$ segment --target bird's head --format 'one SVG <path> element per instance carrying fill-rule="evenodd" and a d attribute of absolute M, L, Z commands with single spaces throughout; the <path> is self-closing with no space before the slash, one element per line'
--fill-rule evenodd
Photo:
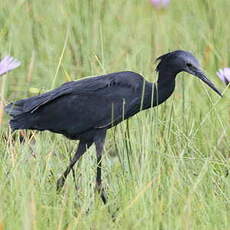
<path fill-rule="evenodd" d="M 222 96 L 221 92 L 217 89 L 213 83 L 208 79 L 204 73 L 201 68 L 198 60 L 189 52 L 181 50 L 177 50 L 163 55 L 157 58 L 157 61 L 159 61 L 158 66 L 157 64 L 156 71 L 159 72 L 170 72 L 174 74 L 175 75 L 183 71 L 193 75 L 199 78 L 211 88 L 218 94 Z"/>

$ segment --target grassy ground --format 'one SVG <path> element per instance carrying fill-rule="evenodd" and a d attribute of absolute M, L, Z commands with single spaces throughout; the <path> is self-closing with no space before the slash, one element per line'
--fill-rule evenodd
<path fill-rule="evenodd" d="M 225 89 L 225 96 L 222 100 L 213 92 L 189 74 L 179 74 L 175 94 L 164 104 L 155 109 L 143 112 L 109 132 L 106 143 L 106 153 L 103 158 L 103 181 L 109 197 L 108 205 L 104 206 L 94 191 L 96 161 L 94 148 L 89 149 L 76 169 L 77 189 L 70 174 L 64 190 L 60 195 L 56 193 L 56 180 L 68 164 L 70 155 L 76 148 L 76 143 L 61 136 L 48 133 L 33 133 L 32 137 L 26 136 L 24 143 L 20 143 L 18 136 L 12 136 L 7 126 L 8 116 L 0 111 L 0 230 L 37 229 L 170 229 L 230 229 L 230 190 L 229 169 L 230 146 L 229 89 Z M 20 68 L 0 79 L 1 101 L 5 103 L 16 99 L 35 95 L 55 87 L 66 81 L 83 77 L 124 70 L 136 71 L 144 75 L 148 80 L 155 81 L 157 76 L 154 72 L 154 59 L 161 54 L 171 50 L 180 49 L 190 50 L 200 59 L 206 72 L 219 88 L 224 89 L 224 86 L 216 76 L 216 69 L 230 65 L 230 32 L 228 18 L 230 4 L 229 0 L 214 1 L 210 0 L 173 0 L 167 10 L 159 12 L 155 11 L 148 0 L 84 0 L 50 1 L 2 0 L 0 7 L 0 54 L 12 54 L 23 62 Z M 108 210 L 116 212 L 117 220 L 113 222 Z"/>

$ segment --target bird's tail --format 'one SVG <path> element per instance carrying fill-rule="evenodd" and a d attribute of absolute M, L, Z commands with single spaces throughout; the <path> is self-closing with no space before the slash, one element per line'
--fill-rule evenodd
<path fill-rule="evenodd" d="M 12 130 L 14 131 L 20 129 L 30 129 L 31 127 L 30 117 L 28 113 L 23 113 L 25 114 L 22 114 L 12 118 L 9 123 Z"/>
<path fill-rule="evenodd" d="M 11 128 L 13 131 L 19 129 L 29 129 L 31 125 L 31 120 L 32 118 L 30 113 L 26 112 L 25 113 L 23 109 L 23 105 L 22 101 L 16 101 L 18 102 L 8 104 L 5 108 L 5 112 L 9 114 L 12 118 L 9 123 Z"/>

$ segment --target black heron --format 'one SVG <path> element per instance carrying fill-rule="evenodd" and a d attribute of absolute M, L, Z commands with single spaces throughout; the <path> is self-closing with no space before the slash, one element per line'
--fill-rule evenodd
<path fill-rule="evenodd" d="M 157 82 L 153 83 L 146 81 L 140 74 L 128 71 L 112 73 L 101 76 L 86 78 L 81 80 L 68 82 L 55 89 L 40 95 L 20 100 L 10 104 L 5 107 L 6 112 L 11 116 L 10 125 L 12 130 L 23 129 L 39 130 L 40 131 L 49 130 L 49 131 L 62 134 L 70 139 L 80 141 L 76 152 L 71 160 L 69 165 L 57 182 L 57 189 L 60 190 L 64 185 L 66 179 L 75 164 L 91 145 L 95 142 L 97 161 L 96 187 L 99 192 L 104 203 L 106 203 L 105 195 L 102 188 L 101 171 L 101 160 L 107 129 L 111 128 L 126 119 L 143 110 L 159 105 L 168 99 L 175 89 L 175 79 L 177 74 L 183 71 L 191 74 L 199 78 L 221 96 L 221 93 L 205 75 L 201 70 L 199 62 L 190 52 L 178 50 L 163 55 L 157 58 L 158 63 L 156 70 L 159 74 Z"/>

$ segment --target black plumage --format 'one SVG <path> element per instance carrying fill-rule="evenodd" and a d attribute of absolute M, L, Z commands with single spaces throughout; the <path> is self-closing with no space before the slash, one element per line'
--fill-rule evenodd
<path fill-rule="evenodd" d="M 165 101 L 173 92 L 175 87 L 175 80 L 176 76 L 179 72 L 184 71 L 197 76 L 219 94 L 222 95 L 209 80 L 205 76 L 201 70 L 199 63 L 191 53 L 179 50 L 164 55 L 158 58 L 159 63 L 156 69 L 159 74 L 157 82 L 153 83 L 146 81 L 140 74 L 128 71 L 113 73 L 101 76 L 87 78 L 77 81 L 68 82 L 53 90 L 43 94 L 29 98 L 20 100 L 10 104 L 5 107 L 6 112 L 13 117 L 10 122 L 11 129 L 15 130 L 19 129 L 46 130 L 62 134 L 70 139 L 76 140 L 80 140 L 78 148 L 68 167 L 57 183 L 57 188 L 60 189 L 64 184 L 66 178 L 76 162 L 94 142 L 96 146 L 97 158 L 97 173 L 96 184 L 99 191 L 104 202 L 107 202 L 101 186 L 101 156 L 107 129 L 111 128 L 126 119 L 141 111 L 158 105 Z"/>

